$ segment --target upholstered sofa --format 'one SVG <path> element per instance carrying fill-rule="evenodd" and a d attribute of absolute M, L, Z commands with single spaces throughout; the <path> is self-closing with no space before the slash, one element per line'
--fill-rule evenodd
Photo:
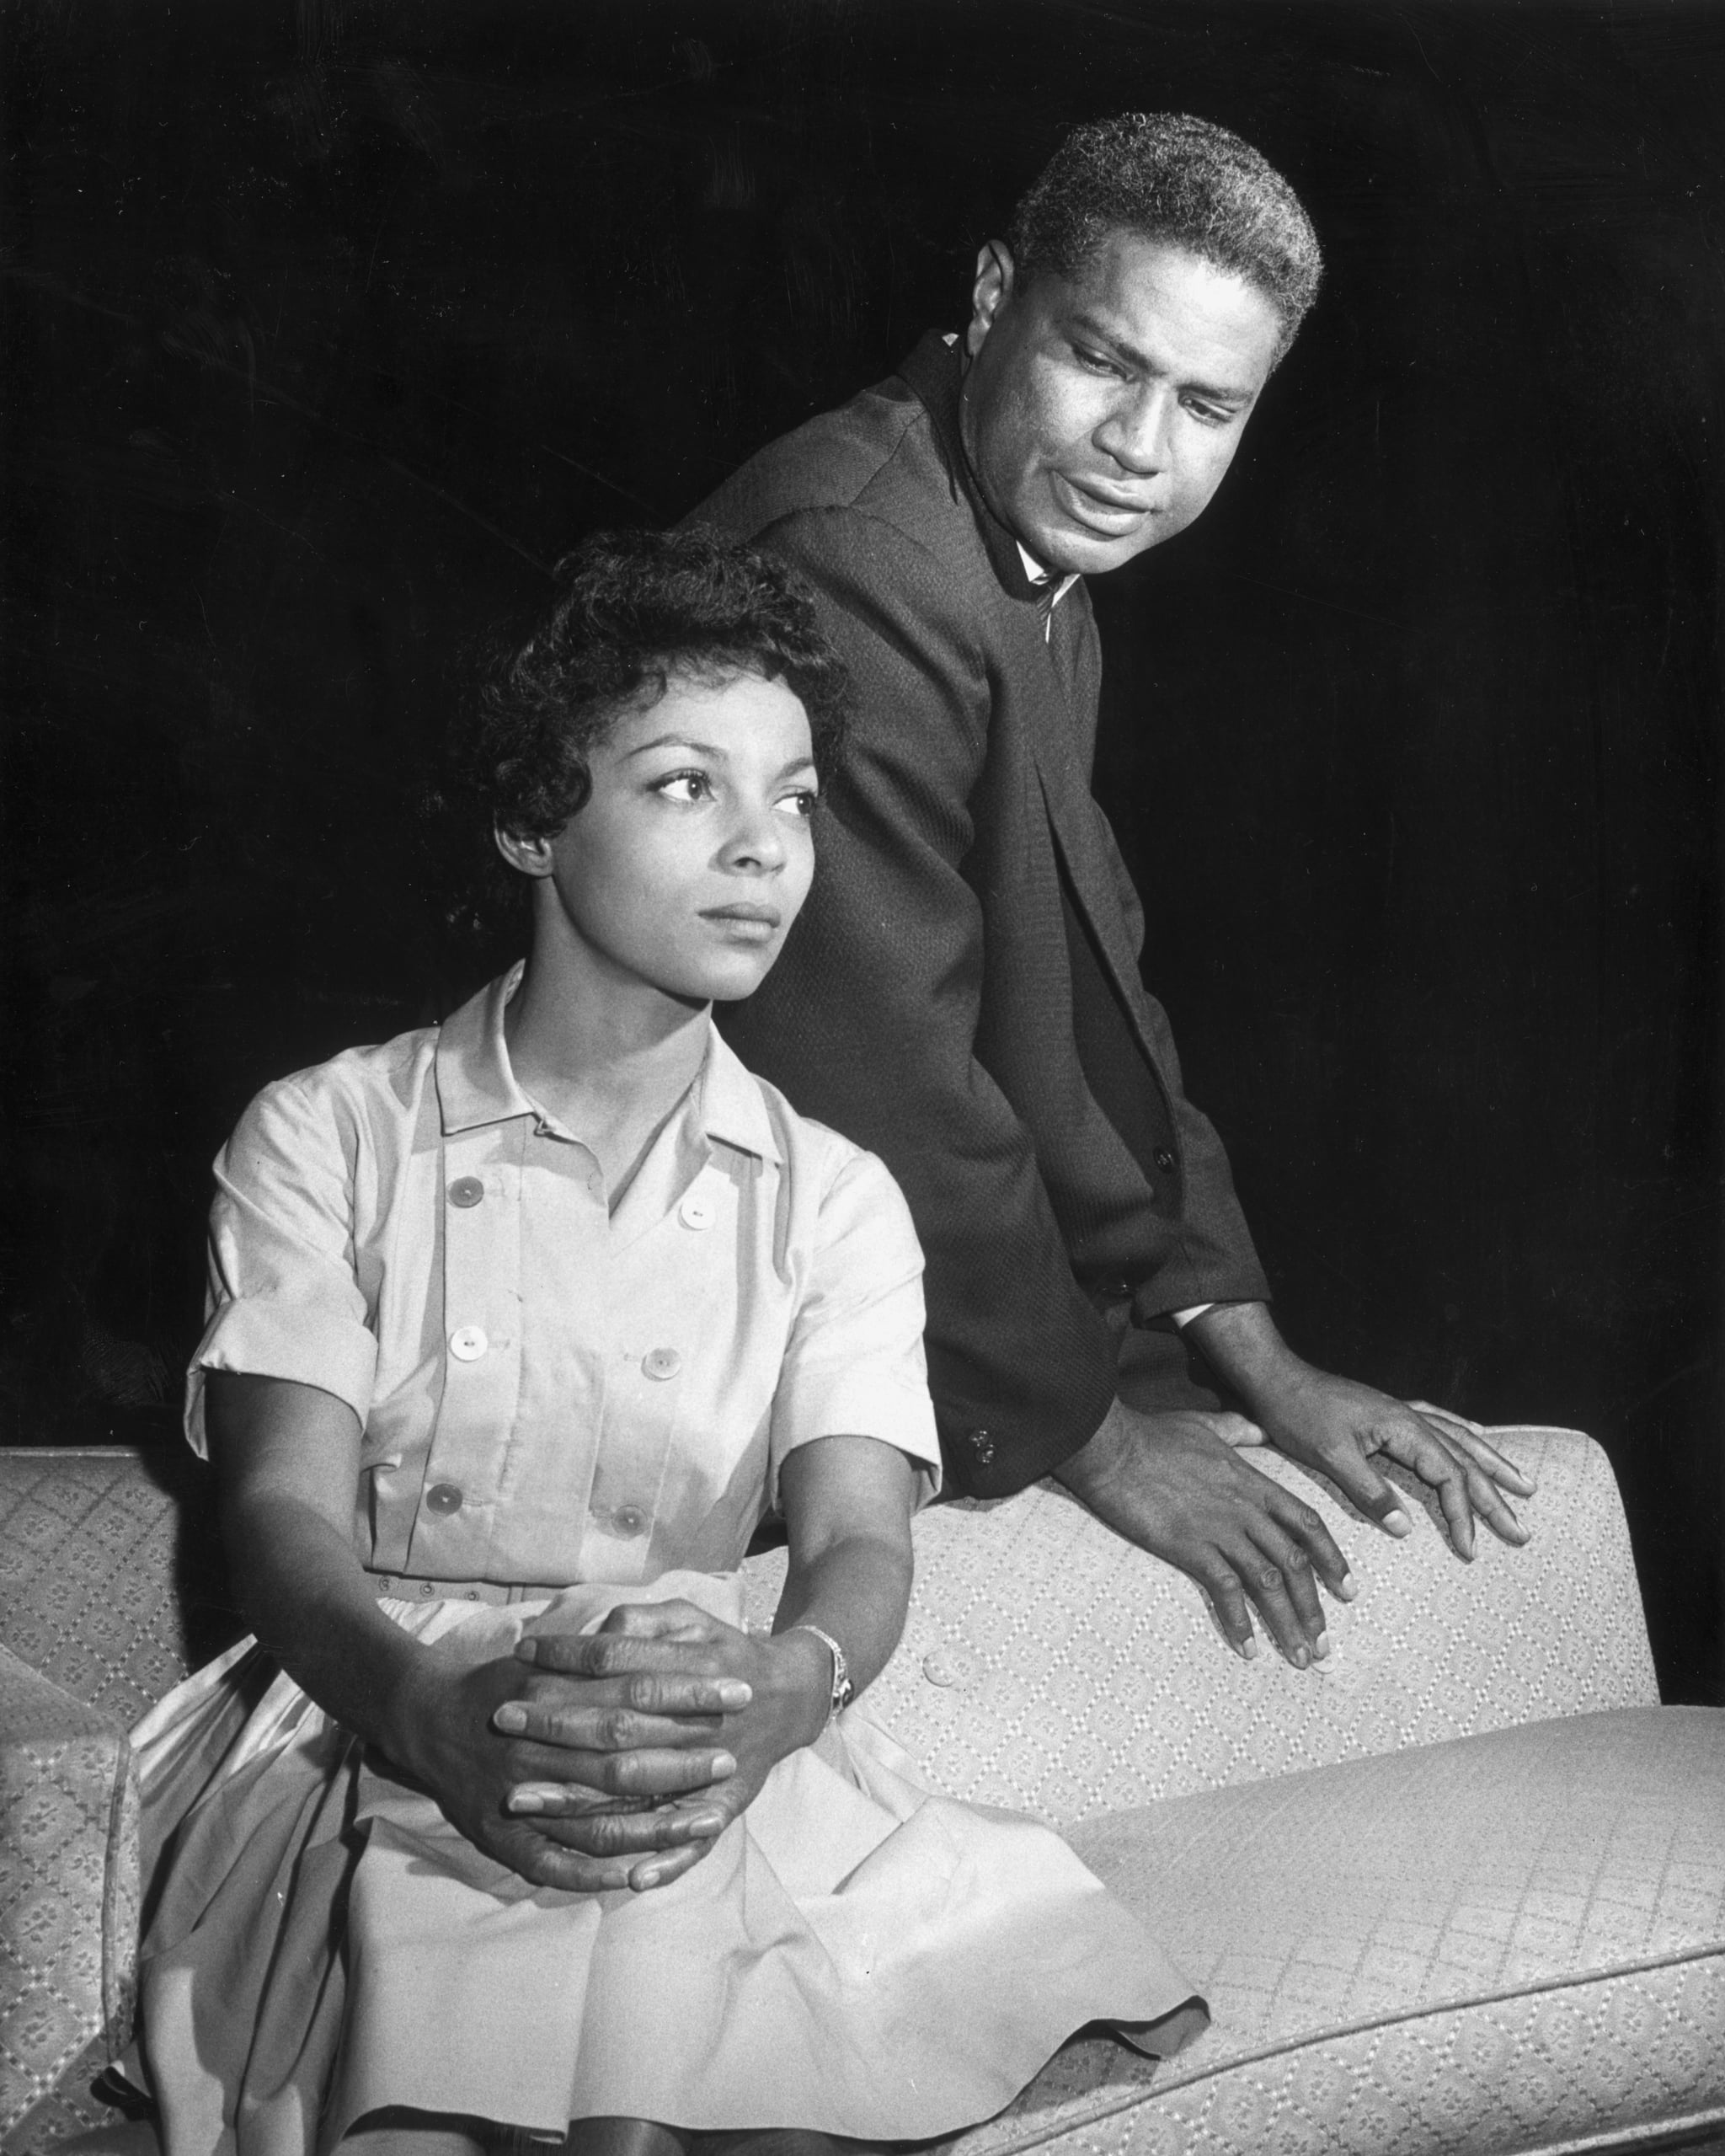
<path fill-rule="evenodd" d="M 1101 2038 L 1075 2042 L 1003 2116 L 961 2137 L 963 2156 L 1041 2148 L 1062 2156 L 1532 2156 L 1532 2153 L 1725 2145 L 1725 1713 L 1659 1706 L 1626 1532 L 1605 1455 L 1578 1432 L 1518 1427 L 1496 1438 L 1538 1481 L 1530 1548 L 1512 1553 L 1483 1536 L 1477 1563 L 1461 1565 L 1418 1503 L 1412 1539 L 1392 1543 L 1276 1459 L 1266 1465 L 1317 1501 L 1349 1554 L 1361 1594 L 1331 1620 L 1332 1656 L 1316 1672 L 1230 1656 L 1189 1585 L 1114 1538 L 1051 1486 L 998 1504 L 938 1506 L 918 1521 L 919 1582 L 905 1642 L 870 1704 L 948 1793 L 1044 1816 L 1146 1913 L 1212 2005 L 1213 2028 L 1181 2057 L 1157 2067 Z M 0 2136 L 14 2156 L 34 2156 L 109 2116 L 90 2089 L 129 2025 L 137 1909 L 136 1799 L 125 1729 L 185 1668 L 234 1634 L 200 1469 L 190 1460 L 110 1451 L 0 1452 Z M 783 1558 L 750 1559 L 756 1614 L 770 1613 Z"/>

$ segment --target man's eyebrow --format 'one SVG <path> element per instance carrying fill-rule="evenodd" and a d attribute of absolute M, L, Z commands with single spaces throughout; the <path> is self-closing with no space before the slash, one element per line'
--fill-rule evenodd
<path fill-rule="evenodd" d="M 1162 372 L 1154 361 L 1124 338 L 1093 317 L 1081 312 L 1071 318 L 1071 327 L 1096 343 L 1107 345 L 1139 372 L 1156 375 Z M 1250 401 L 1253 393 L 1247 388 L 1210 384 L 1198 381 L 1186 381 L 1180 384 L 1181 388 L 1219 403 L 1242 404 Z"/>

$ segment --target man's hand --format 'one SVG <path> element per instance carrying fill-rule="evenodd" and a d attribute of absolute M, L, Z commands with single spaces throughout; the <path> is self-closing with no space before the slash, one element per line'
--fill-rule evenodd
<path fill-rule="evenodd" d="M 722 1688 L 729 1702 L 723 1721 L 724 1774 L 702 1785 L 679 1778 L 672 1762 L 692 1763 L 701 1755 L 692 1750 L 660 1754 L 668 1727 L 661 1715 L 621 1715 L 598 1724 L 548 1695 L 524 1700 L 507 1715 L 510 1725 L 553 1759 L 563 1747 L 599 1747 L 599 1784 L 632 1798 L 649 1787 L 694 1793 L 628 1818 L 615 1843 L 649 1852 L 626 1867 L 617 1883 L 644 1891 L 663 1885 L 692 1867 L 752 1800 L 775 1763 L 820 1734 L 830 1709 L 830 1651 L 812 1634 L 791 1630 L 765 1640 L 739 1630 L 684 1601 L 619 1606 L 594 1634 L 528 1634 L 516 1651 L 539 1672 L 638 1686 L 676 1683 Z M 588 1798 L 566 1772 L 553 1779 L 523 1779 L 505 1800 L 511 1816 L 531 1817 L 545 1834 L 584 1849 L 596 1823 Z M 706 1742 L 711 1725 L 697 1721 L 687 1725 Z"/>
<path fill-rule="evenodd" d="M 1476 1513 L 1506 1542 L 1518 1546 L 1529 1538 L 1502 1493 L 1531 1495 L 1532 1484 L 1484 1438 L 1446 1419 L 1424 1414 L 1368 1386 L 1316 1369 L 1285 1346 L 1263 1303 L 1214 1306 L 1188 1327 L 1214 1367 L 1247 1404 L 1268 1440 L 1290 1457 L 1329 1478 L 1363 1511 L 1394 1535 L 1407 1535 L 1411 1526 L 1397 1493 L 1369 1463 L 1376 1454 L 1410 1469 L 1436 1492 L 1455 1550 L 1466 1560 L 1474 1556 Z"/>
<path fill-rule="evenodd" d="M 1316 1580 L 1344 1601 L 1355 1592 L 1344 1559 L 1317 1512 L 1241 1458 L 1236 1448 L 1262 1442 L 1261 1432 L 1237 1415 L 1198 1411 L 1145 1414 L 1118 1403 L 1089 1443 L 1056 1469 L 1057 1478 L 1118 1533 L 1193 1577 L 1207 1595 L 1226 1638 L 1243 1656 L 1257 1652 L 1249 1608 L 1255 1608 L 1282 1652 L 1302 1669 L 1329 1651 Z"/>

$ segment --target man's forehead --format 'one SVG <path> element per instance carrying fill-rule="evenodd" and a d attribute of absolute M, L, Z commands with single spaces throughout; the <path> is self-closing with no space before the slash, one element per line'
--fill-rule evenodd
<path fill-rule="evenodd" d="M 1218 359 L 1225 353 L 1263 359 L 1266 372 L 1282 335 L 1282 317 L 1275 302 L 1257 281 L 1179 238 L 1119 226 L 1104 230 L 1095 244 L 1066 271 L 1049 268 L 1033 274 L 1026 290 L 1033 303 L 1060 320 L 1081 317 L 1124 345 L 1172 333 L 1187 344 L 1207 349 Z"/>

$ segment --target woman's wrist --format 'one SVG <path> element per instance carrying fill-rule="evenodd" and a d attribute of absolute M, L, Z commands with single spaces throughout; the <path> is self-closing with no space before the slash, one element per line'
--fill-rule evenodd
<path fill-rule="evenodd" d="M 802 1625 L 794 1624 L 773 1635 L 768 1644 L 782 1673 L 782 1687 L 794 1736 L 793 1748 L 814 1742 L 825 1729 L 831 1714 L 834 1671 L 831 1649 L 818 1634 Z"/>

